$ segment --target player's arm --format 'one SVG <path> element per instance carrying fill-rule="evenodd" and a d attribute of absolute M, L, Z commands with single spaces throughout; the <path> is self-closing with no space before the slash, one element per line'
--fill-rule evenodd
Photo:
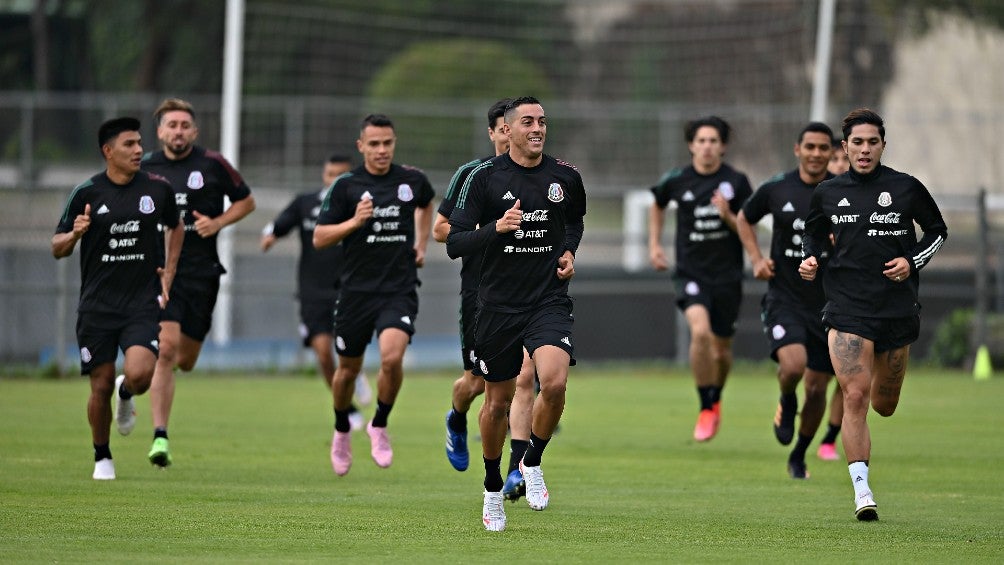
<path fill-rule="evenodd" d="M 433 238 L 440 243 L 445 243 L 449 234 L 450 230 L 449 218 L 438 212 L 434 221 L 433 230 Z"/>
<path fill-rule="evenodd" d="M 249 195 L 242 199 L 231 203 L 231 206 L 225 210 L 222 214 L 214 218 L 205 215 L 196 210 L 193 210 L 193 215 L 196 219 L 195 224 L 195 228 L 198 234 L 204 238 L 210 237 L 216 234 L 225 227 L 237 222 L 252 212 L 256 206 L 253 195 Z"/>
<path fill-rule="evenodd" d="M 747 219 L 745 210 L 741 210 L 736 218 L 736 231 L 747 254 L 753 267 L 753 271 L 755 278 L 763 280 L 770 280 L 774 275 L 774 263 L 772 259 L 764 257 L 759 247 L 757 235 L 755 227 Z"/>
<path fill-rule="evenodd" d="M 179 259 L 185 236 L 184 224 L 179 217 L 178 223 L 174 226 L 165 226 L 165 230 L 168 232 L 165 238 L 165 263 L 164 267 L 157 270 L 161 280 L 161 289 L 162 293 L 161 306 L 163 308 L 169 300 L 169 295 L 177 269 Z"/>
<path fill-rule="evenodd" d="M 415 230 L 415 242 L 416 264 L 419 268 L 423 266 L 432 223 L 433 209 L 431 201 L 423 207 L 416 207 L 414 214 Z"/>
<path fill-rule="evenodd" d="M 370 198 L 363 198 L 357 203 L 353 216 L 343 222 L 331 224 L 321 224 L 325 217 L 325 212 L 320 216 L 313 235 L 313 243 L 315 248 L 320 249 L 339 243 L 350 234 L 366 225 L 367 221 L 373 217 L 374 207 Z"/>
<path fill-rule="evenodd" d="M 569 221 L 566 225 L 566 234 L 563 247 L 564 251 L 558 260 L 557 277 L 562 280 L 568 280 L 575 274 L 574 265 L 575 256 L 584 231 L 584 222 L 581 216 L 577 220 Z"/>
<path fill-rule="evenodd" d="M 260 242 L 260 246 L 263 252 L 267 252 L 275 243 L 278 239 L 287 235 L 300 221 L 299 207 L 297 205 L 297 199 L 294 199 L 286 208 L 281 211 L 274 221 L 267 224 L 263 229 Z"/>
<path fill-rule="evenodd" d="M 661 236 L 664 223 L 665 209 L 657 203 L 654 203 L 650 206 L 648 227 L 649 235 L 648 242 L 650 262 L 657 271 L 667 270 L 669 266 L 667 257 L 661 243 Z"/>
<path fill-rule="evenodd" d="M 802 280 L 814 280 L 819 266 L 818 260 L 827 250 L 827 245 L 830 239 L 831 227 L 829 220 L 823 212 L 821 194 L 818 186 L 814 191 L 811 199 L 809 211 L 806 218 L 802 243 L 802 252 L 803 260 L 798 269 Z"/>
<path fill-rule="evenodd" d="M 737 214 L 733 212 L 730 206 L 730 201 L 720 194 L 719 190 L 715 190 L 711 199 L 711 203 L 717 208 L 721 219 L 729 229 L 735 232 L 737 229 Z"/>
<path fill-rule="evenodd" d="M 71 255 L 77 242 L 89 228 L 90 222 L 90 204 L 85 204 L 83 212 L 75 216 L 72 224 L 72 228 L 64 232 L 57 233 L 52 237 L 51 248 L 53 256 L 58 259 Z M 63 227 L 62 223 L 59 227 Z"/>

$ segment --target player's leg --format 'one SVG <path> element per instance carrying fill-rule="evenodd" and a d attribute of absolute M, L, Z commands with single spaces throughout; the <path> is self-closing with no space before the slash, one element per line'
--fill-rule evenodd
<path fill-rule="evenodd" d="M 87 407 L 88 420 L 91 430 L 94 453 L 95 467 L 92 477 L 97 480 L 108 480 L 115 479 L 115 471 L 110 449 L 110 430 L 113 417 L 111 400 L 114 389 L 115 375 L 115 365 L 114 360 L 93 366 L 89 371 L 90 391 Z"/>
<path fill-rule="evenodd" d="M 479 425 L 482 441 L 482 448 L 485 473 L 483 499 L 483 526 L 490 531 L 501 531 L 505 528 L 506 520 L 503 504 L 501 462 L 506 433 L 509 407 L 515 390 L 515 379 L 511 378 L 501 381 L 486 381 L 484 400 L 479 416 Z"/>
<path fill-rule="evenodd" d="M 798 342 L 792 342 L 779 347 L 776 351 L 776 356 L 778 363 L 778 379 L 780 391 L 780 396 L 774 419 L 773 428 L 776 439 L 783 445 L 788 445 L 792 441 L 795 431 L 795 421 L 798 408 L 797 387 L 801 381 L 806 368 L 807 354 L 805 344 Z"/>
<path fill-rule="evenodd" d="M 523 362 L 516 380 L 516 387 L 514 395 L 509 411 L 510 450 L 508 471 L 503 489 L 503 495 L 508 500 L 516 501 L 525 494 L 525 482 L 519 469 L 519 465 L 529 445 L 535 395 L 534 389 L 536 378 L 536 368 L 525 348 Z"/>
<path fill-rule="evenodd" d="M 829 403 L 829 414 L 826 432 L 817 451 L 817 457 L 826 461 L 831 461 L 839 459 L 839 455 L 836 449 L 836 441 L 842 426 L 843 412 L 843 394 L 839 382 L 834 381 L 834 390 Z"/>
<path fill-rule="evenodd" d="M 331 333 L 316 333 L 310 337 L 310 346 L 314 353 L 318 367 L 329 389 L 335 374 L 336 364 L 333 349 L 333 337 Z"/>
<path fill-rule="evenodd" d="M 458 471 L 465 471 L 469 464 L 469 452 L 467 440 L 467 414 L 475 398 L 484 392 L 484 379 L 473 374 L 474 362 L 474 345 L 476 321 L 476 293 L 466 292 L 461 294 L 460 322 L 461 352 L 463 371 L 462 375 L 452 383 L 451 408 L 446 415 L 446 454 L 449 462 Z"/>
<path fill-rule="evenodd" d="M 880 353 L 875 355 L 875 365 L 870 397 L 872 408 L 880 415 L 886 417 L 891 416 L 898 406 L 909 359 L 909 344 L 901 347 Z"/>
<path fill-rule="evenodd" d="M 387 430 L 387 421 L 403 382 L 403 357 L 411 336 L 401 329 L 391 327 L 381 331 L 378 337 L 379 348 L 381 357 L 380 368 L 377 379 L 377 404 L 374 416 L 366 429 L 371 441 L 371 456 L 380 467 L 388 467 L 392 462 L 393 454 Z"/>
<path fill-rule="evenodd" d="M 826 405 L 826 389 L 830 379 L 830 374 L 806 368 L 803 380 L 805 395 L 797 438 L 788 459 L 788 471 L 791 478 L 802 479 L 809 477 L 805 460 L 805 455 L 824 416 Z"/>
<path fill-rule="evenodd" d="M 714 358 L 713 349 L 715 337 L 711 330 L 710 317 L 707 307 L 701 304 L 692 304 L 685 309 L 684 314 L 690 331 L 689 358 L 692 373 L 700 400 L 700 411 L 698 420 L 694 430 L 694 438 L 698 441 L 710 440 L 715 434 L 717 430 L 714 406 L 719 400 L 719 390 L 717 386 L 719 378 L 719 370 Z"/>

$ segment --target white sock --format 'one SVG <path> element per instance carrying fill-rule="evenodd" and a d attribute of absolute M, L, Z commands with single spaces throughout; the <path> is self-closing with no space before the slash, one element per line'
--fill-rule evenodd
<path fill-rule="evenodd" d="M 861 460 L 847 465 L 855 493 L 855 498 L 859 498 L 863 495 L 871 494 L 871 490 L 868 483 L 868 474 L 869 470 L 867 464 Z"/>

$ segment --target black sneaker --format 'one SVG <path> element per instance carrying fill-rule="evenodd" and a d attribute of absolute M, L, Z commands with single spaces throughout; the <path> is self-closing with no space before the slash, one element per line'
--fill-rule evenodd
<path fill-rule="evenodd" d="M 774 417 L 773 428 L 776 439 L 783 445 L 789 445 L 794 437 L 794 425 L 797 412 L 797 397 L 792 395 L 790 403 L 786 402 L 784 396 L 779 399 L 778 406 Z"/>

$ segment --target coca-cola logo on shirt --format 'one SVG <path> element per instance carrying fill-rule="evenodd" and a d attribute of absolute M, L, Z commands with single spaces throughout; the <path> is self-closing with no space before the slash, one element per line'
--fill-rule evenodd
<path fill-rule="evenodd" d="M 531 212 L 524 212 L 522 215 L 522 221 L 527 222 L 539 222 L 548 221 L 548 209 L 542 209 L 540 210 L 535 210 Z"/>
<path fill-rule="evenodd" d="M 875 224 L 896 224 L 900 223 L 901 212 L 891 212 L 884 214 L 879 214 L 874 212 L 870 215 L 869 222 Z"/>
<path fill-rule="evenodd" d="M 113 223 L 109 230 L 111 234 L 130 233 L 140 232 L 140 222 L 137 220 L 132 220 L 124 223 L 123 224 Z"/>

